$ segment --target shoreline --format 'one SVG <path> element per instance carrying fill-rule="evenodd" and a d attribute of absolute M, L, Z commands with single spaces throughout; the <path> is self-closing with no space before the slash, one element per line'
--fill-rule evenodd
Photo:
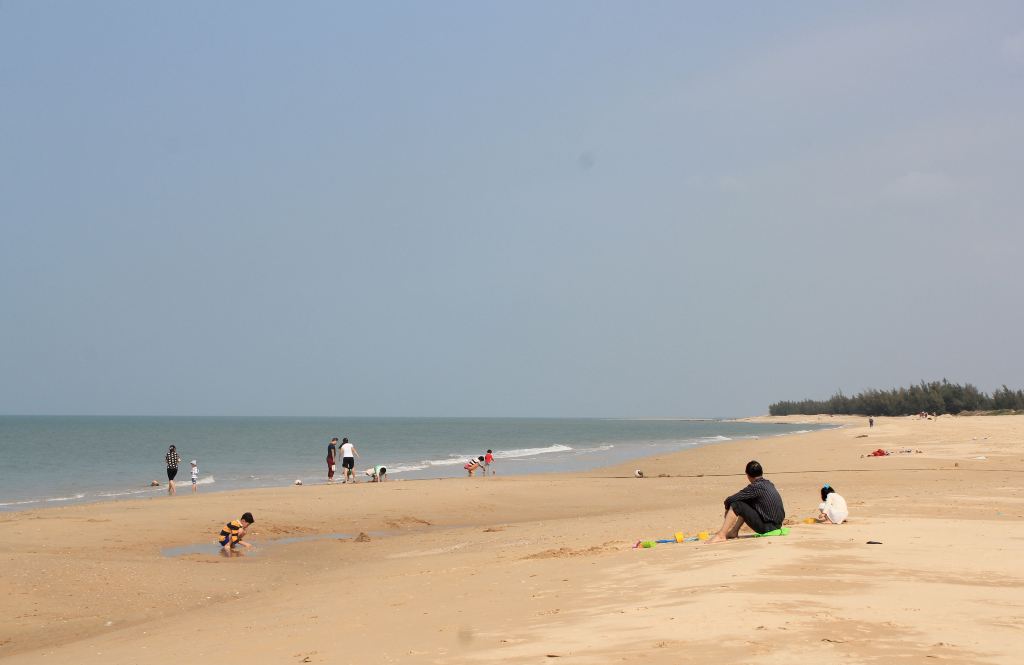
<path fill-rule="evenodd" d="M 13 497 L 0 502 L 0 514 L 112 502 L 141 501 L 166 498 L 167 494 L 167 482 L 160 474 L 157 486 L 86 488 L 69 489 L 70 494 L 61 496 Z M 504 471 L 520 463 L 535 464 L 544 460 L 544 455 L 533 453 L 509 458 L 499 457 L 497 463 L 504 476 L 592 473 L 609 466 L 627 464 L 660 454 L 642 450 L 629 450 L 633 443 L 615 443 L 608 448 L 615 453 L 595 452 L 590 462 L 576 463 L 574 468 L 560 460 L 561 464 L 568 468 L 556 468 L 549 471 L 530 468 L 520 471 Z M 274 482 L 252 477 L 254 484 L 246 487 L 246 480 L 232 479 L 218 483 L 215 472 L 200 477 L 199 490 L 202 494 L 288 488 L 294 486 L 294 481 Z M 406 462 L 397 462 L 396 470 L 387 482 L 407 482 L 465 477 L 460 467 L 461 458 L 457 464 L 438 464 L 434 467 L 405 469 Z M 722 437 L 697 436 L 675 442 L 662 441 L 657 444 L 677 450 L 662 451 L 661 455 L 729 441 L 757 439 L 766 436 L 783 436 L 788 433 L 771 433 L 747 436 L 737 435 Z M 750 422 L 756 424 L 806 424 L 802 422 L 780 423 L 759 423 L 754 420 L 733 419 L 652 418 L 648 419 L 591 419 L 595 421 L 609 420 L 630 421 L 725 423 Z M 308 478 L 313 466 L 320 466 L 311 463 L 309 469 L 299 472 L 303 487 L 327 486 L 331 484 L 321 475 L 313 479 Z M 183 466 L 177 482 L 178 493 L 182 495 L 191 494 L 191 484 L 187 474 L 187 466 Z M 267 475 L 267 470 L 254 469 L 254 474 Z M 361 471 L 357 469 L 357 477 L 364 482 Z M 202 418 L 234 419 L 235 417 L 211 417 Z M 439 475 L 422 475 L 432 470 Z M 139 420 L 148 417 L 127 417 Z M 823 422 L 822 426 L 837 425 Z M 445 472 L 449 467 L 458 470 Z M 568 451 L 550 451 L 563 454 Z M 561 444 L 550 444 L 555 448 Z M 190 416 L 181 418 L 196 419 Z M 568 421 L 580 419 L 562 419 Z"/>
<path fill-rule="evenodd" d="M 0 557 L 4 562 L 0 654 L 13 662 L 133 663 L 152 658 L 216 657 L 226 631 L 240 636 L 233 656 L 284 662 L 546 662 L 547 654 L 588 662 L 695 663 L 725 639 L 723 658 L 742 663 L 754 655 L 748 642 L 726 640 L 732 631 L 757 637 L 756 654 L 800 662 L 900 658 L 909 662 L 932 662 L 930 655 L 970 662 L 1011 663 L 1022 647 L 1024 605 L 1015 590 L 1024 583 L 1015 568 L 1024 518 L 1020 473 L 1024 472 L 1024 415 L 948 420 L 938 422 L 880 419 L 872 430 L 859 423 L 800 435 L 722 442 L 582 472 L 435 481 L 233 490 L 168 501 L 134 500 L 62 506 L 0 514 Z M 634 541 L 719 527 L 722 498 L 742 486 L 742 464 L 756 456 L 782 493 L 793 530 L 789 537 L 745 540 L 712 547 L 670 544 L 650 550 L 632 550 Z M 212 541 L 214 529 L 246 509 L 257 517 L 250 539 L 266 548 L 255 556 L 231 559 L 204 554 L 163 557 L 164 548 Z M 817 488 L 825 481 L 837 486 L 851 504 L 851 523 L 834 527 L 798 523 L 817 506 Z M 862 458 L 872 447 L 895 448 L 911 443 L 925 452 L 918 455 Z M 352 615 L 345 632 L 328 628 L 343 615 Z M 332 536 L 371 533 L 367 543 Z M 639 464 L 646 478 L 631 477 Z"/>

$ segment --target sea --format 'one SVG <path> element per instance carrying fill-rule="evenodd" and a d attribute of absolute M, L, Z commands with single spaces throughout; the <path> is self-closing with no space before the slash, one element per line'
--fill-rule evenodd
<path fill-rule="evenodd" d="M 362 471 L 380 463 L 387 467 L 389 481 L 465 476 L 464 462 L 493 449 L 496 475 L 581 471 L 643 457 L 726 441 L 802 433 L 828 426 L 747 423 L 720 419 L 631 419 L 211 417 L 4 416 L 0 416 L 0 512 L 78 503 L 155 496 L 166 492 L 165 452 L 174 443 L 183 461 L 176 480 L 180 491 L 190 492 L 189 461 L 198 460 L 200 492 L 293 485 L 298 479 L 305 485 L 326 483 L 326 450 L 331 436 L 348 437 L 360 453 L 355 466 L 361 481 L 367 479 Z M 156 479 L 161 487 L 149 486 Z"/>

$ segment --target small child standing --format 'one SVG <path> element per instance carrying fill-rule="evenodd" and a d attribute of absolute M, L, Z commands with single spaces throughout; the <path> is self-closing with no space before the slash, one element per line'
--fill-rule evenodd
<path fill-rule="evenodd" d="M 193 494 L 197 493 L 198 470 L 197 461 L 193 459 L 190 463 L 191 467 L 191 474 L 192 492 Z"/>
<path fill-rule="evenodd" d="M 490 468 L 494 460 L 493 451 L 490 449 L 488 449 L 484 458 L 484 475 L 492 475 L 495 473 Z"/>

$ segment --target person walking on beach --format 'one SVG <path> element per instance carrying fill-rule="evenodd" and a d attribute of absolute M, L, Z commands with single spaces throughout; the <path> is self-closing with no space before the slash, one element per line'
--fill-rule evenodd
<path fill-rule="evenodd" d="M 356 476 L 354 471 L 355 459 L 359 454 L 354 445 L 346 438 L 343 439 L 341 447 L 342 457 L 342 465 L 344 469 L 345 479 L 343 482 L 356 482 Z"/>
<path fill-rule="evenodd" d="M 338 437 L 333 437 L 328 444 L 326 461 L 328 470 L 328 482 L 332 484 L 336 467 L 335 462 L 337 449 Z"/>
<path fill-rule="evenodd" d="M 181 462 L 181 458 L 176 449 L 176 445 L 171 444 L 165 458 L 168 483 L 168 495 L 176 495 L 175 481 L 174 482 L 179 466 Z"/>
<path fill-rule="evenodd" d="M 193 494 L 197 493 L 198 471 L 197 460 L 190 460 L 191 470 L 191 478 L 192 492 Z"/>
<path fill-rule="evenodd" d="M 725 513 L 724 523 L 718 533 L 708 540 L 708 544 L 717 543 L 736 538 L 741 527 L 745 524 L 757 533 L 761 534 L 781 528 L 785 515 L 784 506 L 780 495 L 772 482 L 763 477 L 763 471 L 759 462 L 752 460 L 744 467 L 749 484 L 738 492 L 724 499 Z"/>

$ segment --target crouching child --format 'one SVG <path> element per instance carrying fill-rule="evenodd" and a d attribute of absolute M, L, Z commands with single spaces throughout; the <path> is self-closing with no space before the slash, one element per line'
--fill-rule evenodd
<path fill-rule="evenodd" d="M 251 548 L 250 544 L 243 541 L 243 539 L 249 526 L 255 522 L 251 512 L 246 512 L 237 520 L 233 520 L 227 523 L 221 530 L 219 536 L 219 543 L 224 553 L 229 553 L 240 545 L 246 548 Z"/>

